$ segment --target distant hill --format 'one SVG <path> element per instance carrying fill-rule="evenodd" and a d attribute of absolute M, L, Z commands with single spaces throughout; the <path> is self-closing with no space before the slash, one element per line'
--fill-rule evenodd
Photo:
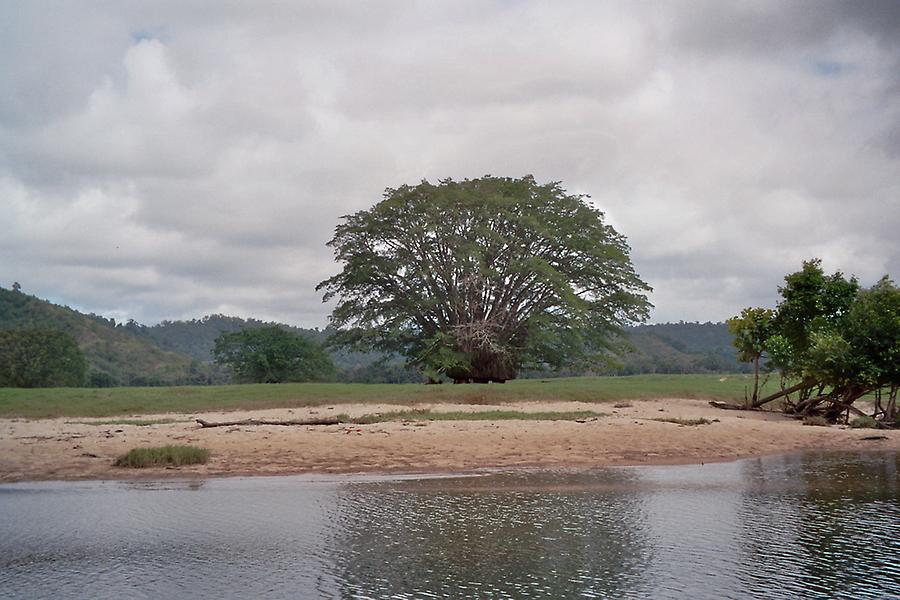
<path fill-rule="evenodd" d="M 686 322 L 635 326 L 627 329 L 628 338 L 635 350 L 617 359 L 618 365 L 604 370 L 602 374 L 626 375 L 652 373 L 674 374 L 679 373 L 730 373 L 747 371 L 749 366 L 736 361 L 731 335 L 724 323 L 687 323 Z M 188 321 L 166 321 L 151 327 L 141 327 L 141 332 L 163 348 L 191 355 L 197 360 L 207 362 L 211 360 L 215 340 L 219 335 L 244 329 L 275 325 L 325 344 L 329 334 L 328 330 L 298 328 L 283 324 L 219 315 L 212 315 Z M 392 357 L 380 364 L 381 354 L 332 351 L 332 357 L 341 372 L 341 380 L 363 382 L 416 382 L 422 380 L 422 375 L 404 367 L 402 357 Z M 533 376 L 553 376 L 547 373 L 532 373 Z M 564 375 L 577 375 L 581 372 L 568 372 Z"/>
<path fill-rule="evenodd" d="M 77 341 L 89 364 L 89 383 L 98 386 L 123 385 L 151 385 L 204 384 L 212 381 L 214 373 L 212 368 L 186 355 L 164 350 L 134 330 L 140 328 L 133 321 L 123 325 L 96 315 L 87 315 L 64 306 L 60 306 L 24 293 L 0 288 L 0 330 L 27 329 L 36 327 L 60 330 L 71 334 Z"/>
<path fill-rule="evenodd" d="M 736 361 L 736 351 L 732 345 L 733 338 L 725 323 L 686 323 L 685 322 L 635 326 L 628 329 L 628 338 L 636 348 L 636 352 L 628 353 L 620 359 L 621 367 L 613 370 L 612 374 L 651 374 L 745 372 L 749 371 L 749 365 Z"/>
<path fill-rule="evenodd" d="M 222 334 L 269 326 L 277 326 L 325 345 L 329 336 L 329 330 L 309 329 L 273 322 L 214 314 L 198 319 L 183 321 L 165 321 L 153 326 L 137 326 L 137 330 L 162 348 L 191 356 L 201 362 L 213 361 L 213 349 L 217 338 Z M 339 379 L 348 382 L 389 383 L 421 382 L 424 378 L 413 370 L 406 368 L 403 359 L 399 357 L 386 357 L 379 353 L 350 352 L 333 349 L 329 352 L 339 371 Z"/>
<path fill-rule="evenodd" d="M 224 333 L 275 325 L 321 343 L 326 343 L 329 330 L 307 329 L 276 323 L 217 314 L 186 321 L 165 321 L 155 326 L 145 326 L 130 320 L 124 324 L 93 314 L 88 315 L 23 293 L 0 288 L 0 330 L 40 327 L 66 331 L 74 336 L 89 362 L 93 385 L 162 385 L 228 383 L 228 373 L 212 364 L 212 351 L 216 339 Z M 731 373 L 749 371 L 748 365 L 737 362 L 731 342 L 732 337 L 724 323 L 681 323 L 639 325 L 627 329 L 627 336 L 634 350 L 616 359 L 616 363 L 594 374 L 623 375 L 657 373 Z M 331 355 L 339 370 L 338 380 L 350 382 L 397 383 L 422 381 L 423 377 L 414 369 L 407 369 L 401 356 L 331 350 Z M 586 374 L 578 371 L 555 373 L 533 372 L 521 373 L 525 377 L 546 377 Z"/>

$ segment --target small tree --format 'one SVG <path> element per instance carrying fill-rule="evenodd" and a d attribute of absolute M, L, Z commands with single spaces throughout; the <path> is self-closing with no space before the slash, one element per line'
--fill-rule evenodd
<path fill-rule="evenodd" d="M 75 339 L 70 334 L 57 330 L 41 329 L 0 331 L 0 387 L 77 387 L 84 384 L 87 362 Z"/>
<path fill-rule="evenodd" d="M 319 284 L 318 289 L 325 290 L 324 300 L 339 299 L 330 320 L 340 331 L 334 339 L 340 345 L 402 354 L 430 375 L 443 374 L 457 381 L 503 381 L 515 377 L 523 365 L 558 368 L 576 363 L 591 363 L 605 357 L 625 324 L 646 319 L 651 305 L 644 294 L 651 289 L 634 272 L 625 238 L 604 222 L 604 215 L 587 203 L 584 196 L 567 194 L 557 183 L 538 184 L 530 175 L 520 179 L 487 177 L 459 182 L 448 180 L 386 190 L 383 200 L 371 209 L 344 217 L 330 243 L 343 271 Z"/>
<path fill-rule="evenodd" d="M 887 276 L 870 289 L 861 289 L 855 278 L 846 279 L 840 272 L 825 276 L 818 259 L 804 262 L 802 270 L 785 277 L 785 285 L 779 289 L 783 298 L 764 329 L 755 326 L 757 319 L 749 309 L 728 323 L 736 334 L 735 344 L 743 354 L 752 355 L 762 333 L 763 348 L 769 358 L 769 364 L 780 371 L 784 380 L 792 380 L 796 383 L 764 398 L 749 403 L 755 408 L 783 397 L 786 411 L 802 415 L 822 414 L 832 422 L 845 413 L 864 414 L 852 404 L 870 392 L 876 396 L 875 415 L 888 422 L 894 422 L 897 416 L 896 397 L 900 382 L 900 291 Z M 885 390 L 889 401 L 883 407 L 880 401 Z M 790 395 L 795 393 L 797 400 L 790 400 Z"/>
<path fill-rule="evenodd" d="M 242 383 L 272 383 L 326 380 L 334 375 L 335 367 L 327 353 L 316 343 L 291 332 L 272 326 L 221 335 L 215 342 L 213 353 L 215 362 L 229 367 L 233 370 L 235 380 Z"/>
<path fill-rule="evenodd" d="M 774 310 L 762 308 L 747 308 L 742 311 L 741 315 L 728 320 L 727 325 L 730 332 L 734 335 L 733 344 L 738 349 L 738 359 L 743 362 L 752 362 L 754 366 L 754 384 L 751 398 L 747 402 L 747 408 L 751 407 L 758 399 L 760 364 L 760 360 L 766 349 L 766 343 L 771 334 L 771 325 L 774 314 Z"/>

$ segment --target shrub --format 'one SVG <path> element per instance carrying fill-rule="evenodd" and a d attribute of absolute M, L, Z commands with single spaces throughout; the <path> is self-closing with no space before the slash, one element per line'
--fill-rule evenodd
<path fill-rule="evenodd" d="M 853 419 L 848 423 L 851 428 L 859 428 L 874 429 L 879 428 L 879 424 L 877 420 L 872 417 L 868 416 L 860 416 Z"/>

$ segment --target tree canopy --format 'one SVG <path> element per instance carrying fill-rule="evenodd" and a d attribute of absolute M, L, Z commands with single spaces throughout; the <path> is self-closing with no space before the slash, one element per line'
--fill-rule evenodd
<path fill-rule="evenodd" d="M 330 321 L 339 331 L 336 342 L 352 347 L 400 353 L 435 377 L 442 374 L 458 381 L 503 381 L 515 377 L 522 366 L 559 367 L 600 360 L 613 348 L 623 325 L 647 319 L 650 307 L 646 294 L 651 288 L 638 277 L 631 263 L 626 239 L 605 222 L 603 213 L 591 206 L 583 195 L 570 195 L 557 183 L 539 184 L 530 176 L 517 179 L 486 176 L 474 180 L 429 182 L 385 190 L 384 199 L 372 208 L 344 217 L 329 244 L 343 267 L 340 273 L 318 284 L 325 300 L 338 299 Z"/>
<path fill-rule="evenodd" d="M 866 394 L 876 394 L 875 415 L 888 422 L 897 420 L 896 398 L 900 382 L 900 291 L 887 275 L 869 289 L 862 289 L 855 278 L 847 278 L 841 273 L 825 274 L 818 259 L 804 262 L 802 270 L 785 276 L 785 285 L 779 288 L 782 299 L 756 342 L 754 348 L 763 350 L 768 356 L 768 366 L 779 371 L 785 380 L 798 382 L 778 393 L 756 400 L 752 404 L 757 407 L 783 397 L 787 411 L 808 415 L 820 412 L 833 421 L 846 412 L 862 413 L 852 404 Z M 729 322 L 737 323 L 757 309 L 746 309 L 742 315 Z M 887 405 L 881 405 L 882 392 L 887 394 Z M 744 358 L 752 358 L 752 353 L 744 352 Z"/>
<path fill-rule="evenodd" d="M 87 366 L 87 362 L 75 339 L 69 334 L 61 331 L 48 329 L 25 329 L 19 330 L 0 331 L 0 387 L 78 387 L 84 385 Z"/>
<path fill-rule="evenodd" d="M 213 354 L 216 363 L 230 367 L 233 371 L 235 380 L 241 383 L 273 383 L 327 380 L 334 375 L 335 368 L 330 358 L 319 344 L 274 326 L 223 334 L 216 340 Z"/>

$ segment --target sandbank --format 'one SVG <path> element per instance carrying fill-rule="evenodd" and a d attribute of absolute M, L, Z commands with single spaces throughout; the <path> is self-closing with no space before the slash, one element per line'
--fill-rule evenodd
<path fill-rule="evenodd" d="M 606 415 L 581 422 L 516 420 L 486 421 L 421 421 L 387 422 L 368 425 L 199 427 L 193 420 L 302 419 L 344 414 L 351 416 L 408 409 L 409 405 L 340 405 L 306 408 L 154 415 L 131 415 L 122 419 L 170 419 L 176 422 L 155 425 L 95 424 L 102 419 L 59 418 L 38 420 L 0 419 L 0 482 L 43 480 L 106 479 L 267 475 L 318 473 L 416 473 L 463 472 L 486 468 L 543 467 L 595 467 L 625 465 L 702 463 L 808 450 L 900 450 L 900 431 L 804 426 L 800 421 L 778 413 L 719 410 L 702 400 L 672 398 L 629 402 L 630 406 L 617 408 L 607 403 L 541 402 L 489 405 L 420 404 L 416 407 L 434 411 L 481 410 L 566 411 L 592 410 Z M 188 444 L 210 449 L 211 457 L 207 464 L 173 468 L 131 469 L 113 466 L 114 459 L 134 447 Z M 667 418 L 703 418 L 716 421 L 705 425 L 687 426 L 653 420 Z"/>

